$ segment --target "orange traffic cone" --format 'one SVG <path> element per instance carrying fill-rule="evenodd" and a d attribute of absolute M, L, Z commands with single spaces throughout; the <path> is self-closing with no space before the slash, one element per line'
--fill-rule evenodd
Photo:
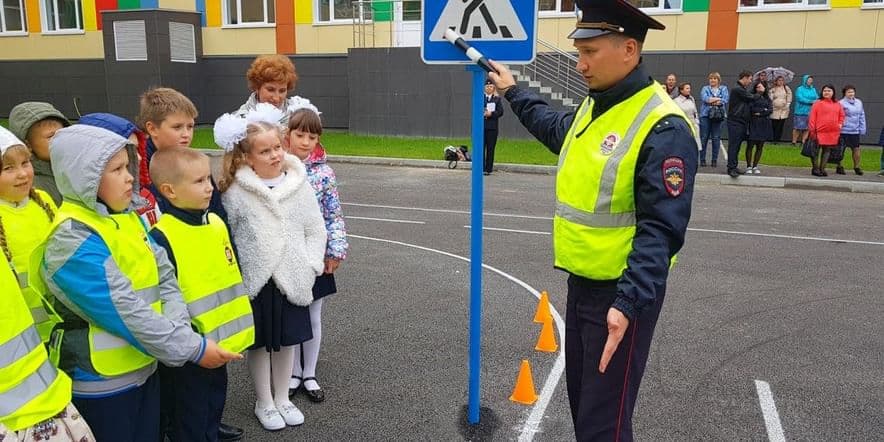
<path fill-rule="evenodd" d="M 546 352 L 555 352 L 558 348 L 552 323 L 552 318 L 550 317 L 544 323 L 536 345 L 535 350 Z"/>
<path fill-rule="evenodd" d="M 542 291 L 540 299 L 537 306 L 536 311 L 533 322 L 538 323 L 543 323 L 548 319 L 546 318 L 551 318 L 551 315 L 549 307 L 549 300 L 547 291 Z"/>
<path fill-rule="evenodd" d="M 535 391 L 529 360 L 522 360 L 521 365 L 516 384 L 510 399 L 515 402 L 526 405 L 530 405 L 537 401 L 537 395 Z"/>

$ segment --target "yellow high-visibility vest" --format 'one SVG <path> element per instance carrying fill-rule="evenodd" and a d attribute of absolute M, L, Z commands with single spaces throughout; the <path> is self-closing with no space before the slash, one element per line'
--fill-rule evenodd
<path fill-rule="evenodd" d="M 660 85 L 654 82 L 631 97 L 607 110 L 593 122 L 592 117 L 593 101 L 588 96 L 581 105 L 567 134 L 559 156 L 556 186 L 557 205 L 554 220 L 554 245 L 555 265 L 573 274 L 596 280 L 611 280 L 620 278 L 626 267 L 636 229 L 634 186 L 635 169 L 641 146 L 656 123 L 664 117 L 672 115 L 687 119 L 683 112 L 664 92 Z"/>
<path fill-rule="evenodd" d="M 0 253 L 0 423 L 13 431 L 24 429 L 53 417 L 65 408 L 71 400 L 72 381 L 66 374 L 60 371 L 50 362 L 45 348 L 41 341 L 28 308 L 20 292 L 16 278 L 4 254 Z"/>
<path fill-rule="evenodd" d="M 70 219 L 83 223 L 97 233 L 107 246 L 118 268 L 129 280 L 135 293 L 159 313 L 163 310 L 160 298 L 158 272 L 154 255 L 148 241 L 146 229 L 137 214 L 133 212 L 108 216 L 102 216 L 77 204 L 65 201 L 61 206 L 52 227 L 52 232 L 63 222 Z M 155 358 L 141 351 L 122 338 L 108 332 L 83 317 L 89 324 L 88 336 L 89 340 L 90 360 L 97 373 L 104 376 L 118 376 L 134 372 L 155 362 Z M 45 249 L 45 242 L 35 250 L 31 260 L 31 286 L 40 293 L 48 293 L 39 271 Z"/>
<path fill-rule="evenodd" d="M 62 321 L 49 302 L 28 286 L 28 266 L 31 254 L 36 247 L 45 240 L 49 233 L 52 223 L 43 209 L 34 200 L 30 200 L 23 207 L 14 207 L 4 204 L 0 204 L 0 216 L 6 236 L 7 246 L 12 256 L 12 264 L 16 274 L 21 292 L 34 320 L 36 328 L 43 342 L 48 342 L 53 327 Z M 36 190 L 41 199 L 48 204 L 53 211 L 57 213 L 57 208 L 49 195 L 40 190 Z"/>
<path fill-rule="evenodd" d="M 237 353 L 242 352 L 254 343 L 255 333 L 251 305 L 242 283 L 242 279 L 226 226 L 220 218 L 210 213 L 208 217 L 208 224 L 196 226 L 187 224 L 168 214 L 162 215 L 154 227 L 164 234 L 169 243 L 176 262 L 178 282 L 194 326 L 200 334 L 217 342 L 222 348 Z"/>

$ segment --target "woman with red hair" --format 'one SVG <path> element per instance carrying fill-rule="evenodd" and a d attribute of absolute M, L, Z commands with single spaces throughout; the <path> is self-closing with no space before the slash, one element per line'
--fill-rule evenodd
<path fill-rule="evenodd" d="M 240 115 L 244 115 L 261 103 L 268 103 L 283 111 L 285 117 L 279 122 L 283 127 L 287 127 L 290 114 L 298 108 L 310 103 L 307 99 L 298 96 L 288 97 L 289 93 L 294 90 L 298 78 L 294 65 L 290 59 L 284 55 L 275 54 L 258 56 L 252 63 L 246 74 L 249 87 L 252 93 L 248 99 L 236 113 Z"/>
<path fill-rule="evenodd" d="M 845 118 L 845 113 L 840 103 L 835 100 L 835 89 L 833 85 L 827 84 L 821 89 L 821 98 L 813 103 L 810 111 L 808 129 L 810 136 L 818 142 L 819 159 L 815 153 L 811 159 L 813 176 L 828 176 L 825 168 L 832 150 L 838 147 L 841 129 Z"/>

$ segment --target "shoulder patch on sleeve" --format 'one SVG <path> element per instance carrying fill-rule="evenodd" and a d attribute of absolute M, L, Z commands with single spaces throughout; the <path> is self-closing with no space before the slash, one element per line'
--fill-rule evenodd
<path fill-rule="evenodd" d="M 675 129 L 675 125 L 674 125 L 667 119 L 663 119 L 656 124 L 652 130 L 655 133 L 661 133 L 666 131 Z"/>
<path fill-rule="evenodd" d="M 674 198 L 683 193 L 685 185 L 685 166 L 684 161 L 681 157 L 671 156 L 665 159 L 662 164 L 662 177 L 664 186 L 668 194 Z"/>

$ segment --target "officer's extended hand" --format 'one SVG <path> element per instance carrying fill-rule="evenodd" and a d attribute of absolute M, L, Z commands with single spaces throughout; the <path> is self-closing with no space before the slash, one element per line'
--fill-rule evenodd
<path fill-rule="evenodd" d="M 599 366 L 600 373 L 605 373 L 607 367 L 624 336 L 629 324 L 629 319 L 620 311 L 612 307 L 608 310 L 607 317 L 608 337 L 604 347 Z"/>
<path fill-rule="evenodd" d="M 222 348 L 212 339 L 207 339 L 204 355 L 198 364 L 202 367 L 211 369 L 220 367 L 230 361 L 235 360 L 243 359 L 243 355 L 230 352 Z"/>
<path fill-rule="evenodd" d="M 495 86 L 499 91 L 515 85 L 516 83 L 514 78 L 508 68 L 505 66 L 492 60 L 488 60 L 491 65 L 497 72 L 490 72 L 487 77 L 493 82 Z"/>

